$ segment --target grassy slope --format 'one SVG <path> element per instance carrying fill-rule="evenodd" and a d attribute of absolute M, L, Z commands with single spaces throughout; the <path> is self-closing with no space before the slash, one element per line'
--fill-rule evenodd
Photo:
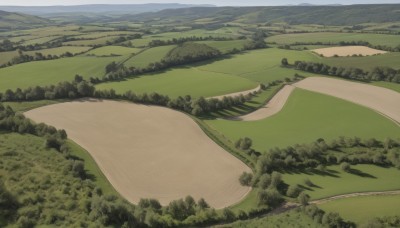
<path fill-rule="evenodd" d="M 275 42 L 279 44 L 290 44 L 298 42 L 329 42 L 336 43 L 342 41 L 366 41 L 374 45 L 384 45 L 394 47 L 400 45 L 400 40 L 397 35 L 375 34 L 348 33 L 337 33 L 324 32 L 320 33 L 310 33 L 290 34 L 286 34 L 268 37 L 266 40 L 268 42 Z"/>
<path fill-rule="evenodd" d="M 381 139 L 391 136 L 400 135 L 400 129 L 391 121 L 369 109 L 362 107 L 340 99 L 299 89 L 296 89 L 291 96 L 281 112 L 269 118 L 257 121 L 251 121 L 247 122 L 239 121 L 217 120 L 206 120 L 206 123 L 220 132 L 233 141 L 246 136 L 253 139 L 253 146 L 256 150 L 263 151 L 275 147 L 280 147 L 292 145 L 298 143 L 309 143 L 319 138 L 323 138 L 328 140 L 337 138 L 340 136 L 347 136 L 351 137 L 356 136 L 363 138 L 375 137 Z"/>
<path fill-rule="evenodd" d="M 59 55 L 69 52 L 73 54 L 84 52 L 90 49 L 90 47 L 84 47 L 66 46 L 63 46 L 59 47 L 34 51 L 25 52 L 24 54 L 33 55 L 35 55 L 35 53 L 41 53 L 44 55 Z"/>
<path fill-rule="evenodd" d="M 203 72 L 192 68 L 178 68 L 159 73 L 145 75 L 135 79 L 131 79 L 121 82 L 115 82 L 100 84 L 95 87 L 98 89 L 115 89 L 117 92 L 122 93 L 129 90 L 138 93 L 149 92 L 147 93 L 156 92 L 174 97 L 190 94 L 194 97 L 205 96 L 204 97 L 221 95 L 229 93 L 251 89 L 256 87 L 258 85 L 251 81 L 241 78 L 218 73 Z"/>
<path fill-rule="evenodd" d="M 25 88 L 30 86 L 55 84 L 61 81 L 71 81 L 77 73 L 87 78 L 94 76 L 101 78 L 105 73 L 105 66 L 113 61 L 120 61 L 122 57 L 109 57 L 105 58 L 87 57 L 74 57 L 72 58 L 64 58 L 56 60 L 31 62 L 0 69 L 0 92 L 8 89 Z"/>
<path fill-rule="evenodd" d="M 158 62 L 162 60 L 170 50 L 171 50 L 176 46 L 174 45 L 170 45 L 168 46 L 163 46 L 151 48 L 131 58 L 127 61 L 124 63 L 126 67 L 130 67 L 143 68 L 147 67 L 150 63 Z"/>
<path fill-rule="evenodd" d="M 317 187 L 312 187 L 305 191 L 310 195 L 311 199 L 318 199 L 336 195 L 358 192 L 380 191 L 395 190 L 400 189 L 400 182 L 397 180 L 400 174 L 400 170 L 393 168 L 385 168 L 373 165 L 361 165 L 350 166 L 354 169 L 358 170 L 367 175 L 363 177 L 355 174 L 343 172 L 338 165 L 327 167 L 330 173 L 320 174 L 310 172 L 308 173 L 288 173 L 283 175 L 284 182 L 290 185 L 297 184 L 305 186 L 304 181 L 308 177 Z M 373 176 L 366 176 L 371 175 Z"/>
<path fill-rule="evenodd" d="M 319 206 L 323 210 L 331 212 L 338 212 L 344 219 L 353 221 L 359 224 L 362 224 L 374 217 L 395 216 L 400 216 L 400 195 L 393 195 L 391 196 L 367 196 L 344 199 L 337 200 L 326 203 Z"/>
<path fill-rule="evenodd" d="M 232 49 L 236 48 L 239 50 L 246 46 L 244 45 L 250 41 L 244 40 L 233 40 L 231 41 L 200 41 L 195 43 L 200 43 L 205 44 L 209 46 L 217 49 L 223 53 L 225 53 L 232 50 Z"/>
<path fill-rule="evenodd" d="M 293 210 L 277 215 L 243 221 L 236 222 L 222 227 L 231 228 L 249 228 L 258 227 L 279 228 L 283 227 L 300 228 L 314 228 L 321 227 L 321 225 L 315 222 L 309 217 L 302 213 L 296 210 Z"/>

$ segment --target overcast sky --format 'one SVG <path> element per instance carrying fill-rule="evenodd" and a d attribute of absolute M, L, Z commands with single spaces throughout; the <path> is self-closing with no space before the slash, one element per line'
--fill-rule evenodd
<path fill-rule="evenodd" d="M 71 5 L 94 4 L 130 4 L 155 3 L 171 3 L 202 4 L 210 4 L 223 6 L 230 5 L 277 5 L 298 4 L 302 3 L 323 4 L 331 4 L 335 3 L 340 4 L 367 4 L 396 3 L 400 3 L 400 0 L 200 0 L 143 0 L 0 0 L 0 5 L 22 5 L 27 6 L 60 5 Z"/>

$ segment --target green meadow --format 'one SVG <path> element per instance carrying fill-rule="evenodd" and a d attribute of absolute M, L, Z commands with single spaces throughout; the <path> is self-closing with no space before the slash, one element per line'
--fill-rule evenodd
<path fill-rule="evenodd" d="M 85 54 L 88 55 L 105 56 L 112 55 L 128 55 L 135 54 L 141 51 L 141 49 L 137 48 L 132 48 L 120 46 L 105 46 L 103 47 L 97 48 L 90 51 Z"/>
<path fill-rule="evenodd" d="M 97 89 L 114 89 L 118 93 L 123 93 L 130 90 L 136 93 L 148 93 L 155 92 L 173 97 L 188 95 L 195 97 L 205 96 L 206 97 L 222 95 L 234 92 L 247 90 L 255 88 L 258 84 L 247 79 L 220 73 L 206 72 L 198 70 L 194 68 L 176 68 L 165 71 L 161 73 L 147 74 L 139 77 L 118 82 L 103 83 L 96 86 Z"/>
<path fill-rule="evenodd" d="M 283 109 L 278 113 L 268 118 L 256 121 L 234 121 L 219 119 L 205 120 L 206 123 L 232 141 L 245 137 L 253 138 L 253 148 L 262 152 L 275 147 L 284 147 L 299 143 L 310 143 L 319 138 L 323 138 L 327 140 L 335 139 L 341 136 L 368 138 L 374 137 L 378 139 L 382 139 L 400 134 L 400 129 L 396 124 L 377 113 L 367 108 L 333 97 L 299 89 L 296 89 L 289 98 Z"/>
<path fill-rule="evenodd" d="M 344 219 L 353 221 L 358 224 L 363 224 L 372 218 L 378 217 L 393 216 L 400 216 L 400 195 L 383 195 L 381 196 L 363 196 L 344 199 L 340 199 L 319 205 L 319 207 L 325 211 L 332 212 L 336 212 L 340 214 Z"/>
<path fill-rule="evenodd" d="M 132 57 L 123 64 L 127 67 L 145 68 L 151 63 L 159 62 L 165 57 L 167 53 L 175 47 L 177 46 L 173 45 L 169 45 L 167 46 L 161 46 L 148 49 L 139 54 Z"/>
<path fill-rule="evenodd" d="M 305 192 L 310 196 L 312 200 L 324 198 L 338 195 L 361 192 L 381 191 L 396 190 L 400 189 L 400 182 L 397 180 L 400 174 L 400 170 L 393 167 L 389 168 L 371 165 L 358 164 L 360 165 L 352 165 L 351 168 L 358 171 L 357 173 L 349 173 L 342 171 L 339 165 L 332 166 L 328 166 L 326 172 L 314 172 L 310 171 L 302 173 L 283 173 L 283 180 L 286 184 L 291 185 L 297 184 L 305 187 Z M 309 179 L 315 186 L 310 187 L 305 184 L 305 179 Z"/>
<path fill-rule="evenodd" d="M 72 81 L 75 75 L 79 74 L 83 76 L 87 79 L 93 76 L 101 78 L 105 73 L 105 66 L 113 61 L 122 61 L 121 57 L 73 57 L 71 58 L 64 58 L 55 60 L 43 61 L 38 61 L 20 64 L 0 69 L 0 91 L 4 91 L 8 89 L 14 89 L 19 88 L 23 89 L 30 86 L 45 85 L 52 85 L 62 81 Z"/>

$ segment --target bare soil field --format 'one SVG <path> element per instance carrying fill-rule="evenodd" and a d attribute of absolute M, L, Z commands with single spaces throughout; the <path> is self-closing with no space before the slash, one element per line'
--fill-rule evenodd
<path fill-rule="evenodd" d="M 294 86 L 300 88 L 320 93 L 329 95 L 343 99 L 372 109 L 393 120 L 398 123 L 400 123 L 400 93 L 384 88 L 361 83 L 352 82 L 343 80 L 321 77 L 310 77 L 294 84 Z"/>
<path fill-rule="evenodd" d="M 356 55 L 368 56 L 378 54 L 384 54 L 388 52 L 380 50 L 379 50 L 371 48 L 364 46 L 343 46 L 341 47 L 331 47 L 327 48 L 315 49 L 312 51 L 314 52 L 325 57 L 332 57 L 336 55 L 342 57 Z"/>
<path fill-rule="evenodd" d="M 284 106 L 287 100 L 294 89 L 295 87 L 290 85 L 286 85 L 264 106 L 261 108 L 251 113 L 235 118 L 235 120 L 248 121 L 254 121 L 259 120 L 270 117 L 271 116 L 279 112 Z"/>
<path fill-rule="evenodd" d="M 202 197 L 212 206 L 216 208 L 222 208 L 233 204 L 239 201 L 249 192 L 251 188 L 241 186 L 238 179 L 242 171 L 251 172 L 250 168 L 220 147 L 216 143 L 206 136 L 197 124 L 185 114 L 161 107 L 140 105 L 124 102 L 88 99 L 46 106 L 26 112 L 25 115 L 37 122 L 43 122 L 66 130 L 70 138 L 87 150 L 93 157 L 105 175 L 118 192 L 132 203 L 137 203 L 140 198 L 156 198 L 165 206 L 171 201 L 190 195 L 197 199 Z"/>

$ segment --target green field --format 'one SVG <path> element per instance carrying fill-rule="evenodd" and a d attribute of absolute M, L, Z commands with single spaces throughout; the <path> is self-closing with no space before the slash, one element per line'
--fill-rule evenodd
<path fill-rule="evenodd" d="M 85 54 L 88 55 L 105 56 L 112 55 L 128 55 L 137 53 L 142 50 L 138 48 L 133 48 L 118 46 L 105 46 L 103 47 L 97 48 L 90 51 Z"/>
<path fill-rule="evenodd" d="M 113 89 L 117 91 L 117 93 L 123 93 L 130 90 L 136 93 L 146 93 L 156 92 L 173 97 L 188 95 L 195 97 L 204 96 L 206 97 L 222 95 L 234 92 L 248 90 L 257 87 L 257 83 L 251 81 L 246 79 L 225 74 L 199 71 L 199 70 L 192 68 L 176 68 L 160 73 L 149 74 L 119 82 L 104 83 L 96 86 L 97 89 Z"/>
<path fill-rule="evenodd" d="M 340 33 L 323 32 L 319 33 L 310 33 L 288 34 L 278 35 L 269 37 L 265 40 L 268 42 L 275 42 L 278 44 L 292 44 L 297 42 L 304 43 L 316 42 L 320 42 L 327 43 L 325 42 L 337 43 L 341 41 L 348 41 L 346 42 L 355 41 L 366 41 L 374 45 L 384 45 L 388 46 L 393 47 L 400 45 L 400 40 L 397 35 L 377 34 L 348 33 Z"/>
<path fill-rule="evenodd" d="M 391 121 L 371 110 L 340 99 L 299 89 L 296 89 L 290 97 L 281 112 L 269 118 L 257 121 L 233 121 L 218 119 L 204 121 L 210 126 L 220 132 L 232 141 L 245 137 L 250 137 L 253 141 L 253 148 L 261 152 L 276 147 L 283 147 L 292 145 L 298 143 L 310 143 L 319 138 L 323 138 L 326 140 L 336 139 L 340 136 L 367 138 L 374 137 L 380 139 L 393 136 L 400 135 L 400 128 Z"/>
<path fill-rule="evenodd" d="M 349 57 L 327 58 L 321 58 L 322 62 L 328 65 L 333 66 L 339 66 L 349 68 L 359 68 L 369 70 L 373 69 L 375 67 L 381 67 L 379 66 L 390 67 L 396 69 L 400 69 L 400 52 L 394 52 L 375 56 L 357 57 Z"/>
<path fill-rule="evenodd" d="M 337 195 L 359 192 L 381 191 L 396 190 L 400 190 L 400 182 L 397 180 L 400 174 L 400 170 L 393 167 L 391 169 L 373 165 L 365 165 L 361 164 L 351 166 L 351 168 L 360 171 L 364 176 L 359 175 L 342 171 L 339 165 L 331 166 L 327 167 L 327 172 L 321 174 L 320 172 L 294 173 L 287 173 L 283 174 L 283 181 L 289 185 L 298 184 L 309 188 L 309 190 L 306 189 L 305 192 L 310 195 L 311 199 L 319 199 Z M 304 180 L 308 178 L 316 186 L 312 187 L 305 186 Z"/>
<path fill-rule="evenodd" d="M 217 49 L 223 53 L 226 53 L 236 48 L 236 49 L 240 50 L 250 41 L 244 40 L 234 40 L 230 41 L 200 41 L 195 43 L 200 43 L 205 44 L 209 46 Z"/>
<path fill-rule="evenodd" d="M 150 63 L 159 62 L 165 57 L 167 53 L 175 47 L 177 46 L 173 45 L 170 45 L 168 46 L 163 46 L 151 48 L 146 50 L 139 54 L 135 56 L 134 56 L 124 63 L 125 66 L 128 67 L 144 68 L 148 66 Z"/>
<path fill-rule="evenodd" d="M 213 61 L 209 63 L 202 63 L 197 66 L 198 69 L 208 72 L 216 72 L 234 75 L 238 76 L 262 83 L 266 83 L 287 78 L 292 78 L 296 72 L 305 76 L 311 74 L 281 67 L 281 60 L 286 57 L 289 61 L 293 62 L 297 60 L 312 61 L 317 61 L 318 57 L 308 52 L 295 51 L 291 50 L 286 50 L 274 48 L 269 48 L 269 49 L 250 51 L 240 54 L 234 55 L 229 58 Z"/>
<path fill-rule="evenodd" d="M 103 37 L 95 39 L 89 39 L 79 40 L 64 42 L 63 45 L 81 46 L 89 46 L 100 45 L 104 45 L 108 42 L 106 41 L 112 41 L 119 37 L 120 36 L 106 36 L 108 37 Z"/>
<path fill-rule="evenodd" d="M 336 212 L 340 214 L 344 219 L 356 222 L 358 224 L 363 224 L 367 221 L 371 219 L 376 217 L 395 216 L 400 216 L 400 195 L 389 195 L 385 196 L 363 196 L 351 198 L 335 200 L 318 206 L 325 211 L 332 212 Z"/>
<path fill-rule="evenodd" d="M 54 60 L 30 62 L 0 69 L 0 91 L 4 91 L 7 89 L 26 88 L 30 86 L 43 85 L 51 85 L 63 81 L 72 81 L 75 75 L 79 74 L 87 78 L 94 76 L 101 78 L 105 73 L 105 66 L 113 61 L 120 61 L 121 57 L 74 57 L 70 58 L 65 58 Z"/>

